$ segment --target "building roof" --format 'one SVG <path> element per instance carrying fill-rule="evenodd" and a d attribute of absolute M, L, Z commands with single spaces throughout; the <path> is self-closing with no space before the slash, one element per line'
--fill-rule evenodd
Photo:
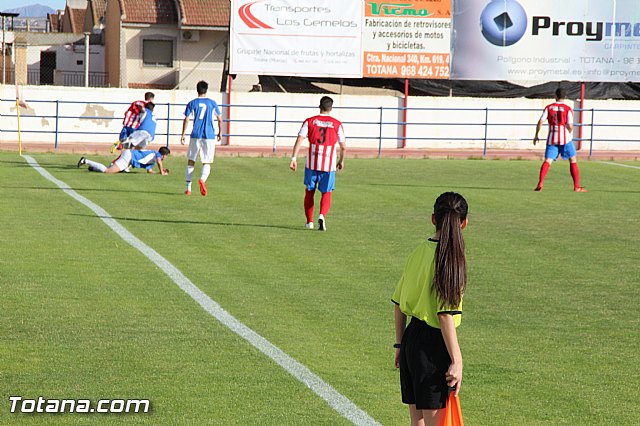
<path fill-rule="evenodd" d="M 177 24 L 177 15 L 176 6 L 174 0 L 118 0 L 119 2 L 122 15 L 122 22 L 127 23 L 162 24 Z"/>
<path fill-rule="evenodd" d="M 50 25 L 50 32 L 59 32 L 60 30 L 60 21 L 59 16 L 61 16 L 57 13 L 51 13 L 47 14 L 47 16 L 48 21 L 49 19 Z"/>
<path fill-rule="evenodd" d="M 179 6 L 180 18 L 180 22 L 181 26 L 193 27 L 225 27 L 229 26 L 230 12 L 230 2 L 227 0 L 176 0 Z"/>
<path fill-rule="evenodd" d="M 182 27 L 228 27 L 230 16 L 230 0 L 119 0 L 122 17 L 122 22 L 127 23 L 164 24 L 178 24 Z M 95 1 L 106 1 L 104 0 L 91 0 Z"/>
<path fill-rule="evenodd" d="M 86 12 L 86 8 L 84 9 L 76 9 L 68 7 L 66 9 L 66 13 L 68 13 L 69 18 L 71 26 L 71 33 L 82 33 L 84 28 L 84 24 Z"/>
<path fill-rule="evenodd" d="M 106 12 L 107 0 L 89 0 L 89 1 L 93 16 L 92 15 L 94 25 L 97 25 L 100 21 L 100 19 L 104 17 Z"/>

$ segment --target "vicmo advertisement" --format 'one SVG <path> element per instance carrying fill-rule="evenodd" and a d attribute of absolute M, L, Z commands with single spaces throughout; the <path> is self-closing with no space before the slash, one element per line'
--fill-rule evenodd
<path fill-rule="evenodd" d="M 382 1 L 366 1 L 363 28 L 363 76 L 368 77 L 416 78 L 445 79 L 449 77 L 449 68 L 451 33 L 451 0 L 417 0 L 396 2 Z"/>
<path fill-rule="evenodd" d="M 608 81 L 613 82 L 636 81 L 640 80 L 640 8 L 637 0 L 604 1 L 600 0 L 566 0 L 561 2 L 553 0 L 458 0 L 454 2 L 451 78 L 456 79 L 467 79 L 553 81 L 557 80 L 580 81 Z"/>

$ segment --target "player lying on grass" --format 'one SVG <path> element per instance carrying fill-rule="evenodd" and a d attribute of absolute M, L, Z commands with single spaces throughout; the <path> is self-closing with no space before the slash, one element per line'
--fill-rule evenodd
<path fill-rule="evenodd" d="M 77 164 L 78 168 L 86 164 L 89 170 L 102 173 L 113 174 L 125 171 L 129 167 L 146 169 L 148 173 L 154 173 L 153 166 L 157 164 L 161 174 L 166 176 L 170 170 L 163 168 L 163 161 L 170 153 L 169 147 L 161 147 L 158 151 L 148 150 L 124 150 L 118 158 L 113 161 L 112 165 L 108 167 L 100 163 L 81 157 Z"/>

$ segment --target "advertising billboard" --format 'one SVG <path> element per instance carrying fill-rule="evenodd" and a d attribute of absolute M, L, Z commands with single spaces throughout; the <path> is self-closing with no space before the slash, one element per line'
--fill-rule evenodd
<path fill-rule="evenodd" d="M 561 2 L 554 0 L 455 0 L 453 8 L 453 27 L 451 79 L 554 81 L 562 80 L 573 81 L 623 82 L 640 80 L 640 11 L 637 0 L 604 1 L 600 0 L 566 0 Z"/>
<path fill-rule="evenodd" d="M 451 34 L 451 0 L 421 0 L 393 2 L 372 0 L 365 2 L 363 29 L 363 77 L 445 79 L 449 77 L 449 69 Z"/>
<path fill-rule="evenodd" d="M 230 74 L 344 77 L 362 77 L 362 27 L 363 1 L 325 0 L 306 2 L 290 0 L 231 0 Z"/>

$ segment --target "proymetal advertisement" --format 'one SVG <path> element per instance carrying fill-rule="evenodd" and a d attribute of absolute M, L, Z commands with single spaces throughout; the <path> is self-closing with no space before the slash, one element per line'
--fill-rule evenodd
<path fill-rule="evenodd" d="M 362 77 L 362 51 L 361 42 L 363 6 L 362 1 L 329 0 L 318 0 L 311 2 L 303 2 L 292 0 L 231 0 L 231 17 L 230 72 L 240 74 L 303 76 Z"/>
<path fill-rule="evenodd" d="M 451 78 L 456 79 L 602 81 L 640 81 L 640 9 L 638 0 L 620 0 L 614 1 L 590 0 L 456 0 L 454 4 Z"/>

